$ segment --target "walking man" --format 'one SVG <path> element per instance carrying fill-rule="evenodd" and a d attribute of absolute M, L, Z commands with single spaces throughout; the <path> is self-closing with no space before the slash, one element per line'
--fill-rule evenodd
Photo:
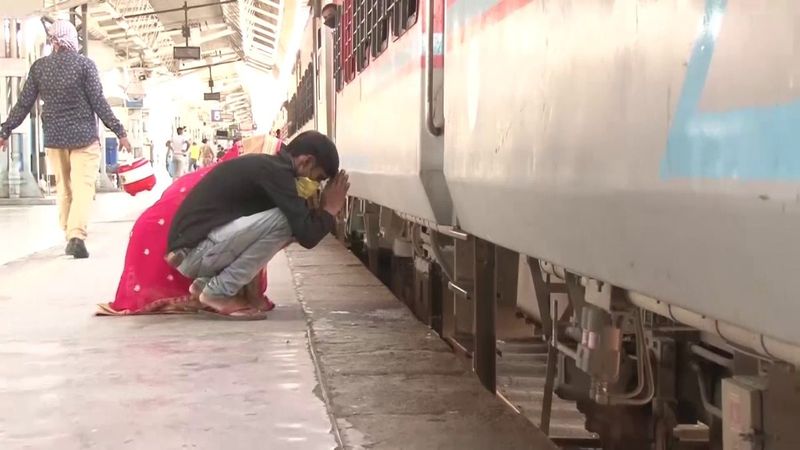
<path fill-rule="evenodd" d="M 293 239 L 306 248 L 312 248 L 333 229 L 336 216 L 344 206 L 349 185 L 347 175 L 339 170 L 339 159 L 336 147 L 328 137 L 314 130 L 300 134 L 277 155 L 251 154 L 236 158 L 215 167 L 192 189 L 180 206 L 174 218 L 169 232 L 167 262 L 189 278 L 194 279 L 190 291 L 202 304 L 216 312 L 216 317 L 239 320 L 263 320 L 267 316 L 247 300 L 245 288 L 276 253 Z M 299 190 L 307 177 L 317 186 L 320 181 L 333 178 L 323 190 L 320 208 L 310 210 Z"/>
<path fill-rule="evenodd" d="M 200 158 L 201 148 L 196 142 L 192 142 L 192 144 L 189 149 L 190 161 L 189 171 L 193 171 L 197 170 L 198 166 L 198 161 Z"/>
<path fill-rule="evenodd" d="M 95 63 L 77 52 L 79 48 L 77 31 L 70 22 L 60 20 L 53 23 L 48 32 L 48 41 L 52 47 L 52 53 L 33 63 L 18 101 L 11 111 L 6 121 L 0 125 L 0 148 L 4 149 L 11 132 L 24 121 L 38 98 L 42 100 L 42 123 L 45 148 L 49 166 L 55 172 L 60 226 L 64 230 L 68 243 L 64 252 L 76 258 L 87 258 L 89 254 L 85 245 L 88 221 L 94 196 L 101 151 L 96 116 L 118 136 L 121 148 L 131 151 L 131 147 L 122 124 L 115 116 L 103 95 L 102 87 Z"/>
<path fill-rule="evenodd" d="M 190 145 L 183 134 L 184 130 L 181 126 L 176 129 L 176 134 L 171 141 L 171 146 L 173 158 L 173 181 L 187 173 L 189 166 L 189 157 L 188 150 Z"/>

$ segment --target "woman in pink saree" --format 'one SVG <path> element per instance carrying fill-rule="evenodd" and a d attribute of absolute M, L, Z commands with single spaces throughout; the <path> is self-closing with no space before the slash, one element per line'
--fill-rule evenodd
<path fill-rule="evenodd" d="M 247 153 L 242 149 L 246 144 L 237 138 L 234 140 L 233 144 L 226 152 L 222 158 L 220 158 L 220 161 L 224 161 L 232 159 L 237 157 L 243 153 Z"/>
<path fill-rule="evenodd" d="M 141 214 L 134 225 L 127 248 L 124 266 L 114 302 L 99 305 L 98 315 L 121 315 L 198 312 L 201 306 L 188 292 L 192 281 L 182 275 L 165 261 L 168 234 L 173 218 L 181 203 L 192 189 L 216 165 L 212 165 L 183 176 L 178 179 L 164 192 L 159 200 Z M 267 273 L 265 268 L 246 289 L 246 294 L 254 307 L 267 312 L 275 306 L 264 294 L 267 286 Z M 268 136 L 255 136 L 242 143 L 240 154 L 261 152 L 276 153 L 281 147 L 281 142 Z"/>

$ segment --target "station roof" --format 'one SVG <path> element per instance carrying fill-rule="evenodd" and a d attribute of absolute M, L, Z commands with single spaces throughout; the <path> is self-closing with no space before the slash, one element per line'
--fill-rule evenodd
<path fill-rule="evenodd" d="M 169 75 L 184 76 L 202 71 L 208 73 L 207 65 L 213 65 L 212 72 L 216 92 L 223 93 L 223 109 L 241 120 L 252 119 L 249 95 L 243 85 L 235 66 L 243 64 L 249 68 L 267 74 L 272 72 L 279 54 L 279 43 L 284 13 L 283 0 L 181 0 L 44 0 L 44 13 L 64 12 L 83 5 L 88 7 L 88 29 L 91 40 L 101 40 L 113 48 L 118 56 L 124 57 L 128 67 L 141 69 L 151 76 Z M 187 45 L 183 33 L 184 25 L 189 27 L 188 45 L 201 47 L 201 60 L 173 60 L 173 47 Z M 181 9 L 188 5 L 187 11 Z"/>

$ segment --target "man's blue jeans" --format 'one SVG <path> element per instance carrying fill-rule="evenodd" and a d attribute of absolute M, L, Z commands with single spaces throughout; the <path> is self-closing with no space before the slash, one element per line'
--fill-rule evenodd
<path fill-rule="evenodd" d="M 237 219 L 212 231 L 206 239 L 193 249 L 188 250 L 178 269 L 187 278 L 208 280 L 204 289 L 204 294 L 217 297 L 233 297 L 256 276 L 269 260 L 291 240 L 292 236 L 288 220 L 278 208 L 272 209 Z"/>

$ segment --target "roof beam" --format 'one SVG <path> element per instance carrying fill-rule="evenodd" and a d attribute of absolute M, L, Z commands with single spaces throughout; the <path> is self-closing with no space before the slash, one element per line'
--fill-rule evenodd
<path fill-rule="evenodd" d="M 275 32 L 274 31 L 270 29 L 266 29 L 258 27 L 254 27 L 253 30 L 253 34 L 269 40 L 275 40 L 276 36 Z"/>
<path fill-rule="evenodd" d="M 253 11 L 253 16 L 261 20 L 266 23 L 275 26 L 279 22 L 277 21 L 278 17 L 264 12 L 258 11 Z"/>
<path fill-rule="evenodd" d="M 281 9 L 279 7 L 261 0 L 254 0 L 254 5 L 257 9 L 273 14 L 277 15 Z"/>
<path fill-rule="evenodd" d="M 180 7 L 135 14 L 127 15 L 123 16 L 126 18 L 131 18 L 145 16 L 150 16 L 165 13 L 189 11 L 187 10 L 202 8 L 219 6 L 220 5 L 230 3 L 235 3 L 239 0 L 219 0 L 215 2 L 193 5 L 185 5 Z"/>
<path fill-rule="evenodd" d="M 234 63 L 240 61 L 240 59 L 236 58 L 238 59 L 233 59 L 220 62 L 194 66 L 187 68 L 183 68 L 179 70 L 181 72 L 190 71 L 192 70 L 205 68 L 212 67 Z"/>
<path fill-rule="evenodd" d="M 251 66 L 264 72 L 269 73 L 273 70 L 273 66 L 265 63 L 263 63 L 252 58 L 247 58 L 249 59 L 244 62 L 247 64 Z"/>
<path fill-rule="evenodd" d="M 57 3 L 52 6 L 45 8 L 39 11 L 44 15 L 51 13 L 66 10 L 84 5 L 89 5 L 97 3 L 101 3 L 97 0 L 66 0 Z"/>

